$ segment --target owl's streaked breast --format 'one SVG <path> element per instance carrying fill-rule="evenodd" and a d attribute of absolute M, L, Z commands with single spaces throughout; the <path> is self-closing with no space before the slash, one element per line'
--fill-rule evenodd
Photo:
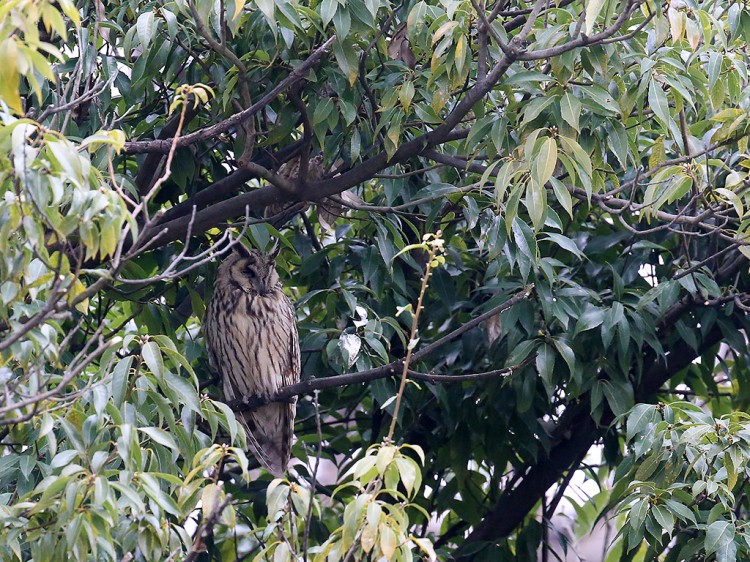
<path fill-rule="evenodd" d="M 225 337 L 235 339 L 220 347 L 220 353 L 235 349 L 240 355 L 239 360 L 220 361 L 230 366 L 228 377 L 224 377 L 224 390 L 226 395 L 231 396 L 240 391 L 237 397 L 259 394 L 271 394 L 286 384 L 283 375 L 292 367 L 289 351 L 294 336 L 289 329 L 290 325 L 294 327 L 293 310 L 289 301 L 279 289 L 266 296 L 252 295 L 237 291 L 231 306 L 227 307 L 225 315 L 226 326 L 222 331 Z"/>

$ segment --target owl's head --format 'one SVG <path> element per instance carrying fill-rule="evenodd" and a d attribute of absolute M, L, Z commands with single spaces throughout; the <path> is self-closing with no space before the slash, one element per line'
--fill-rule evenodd
<path fill-rule="evenodd" d="M 279 243 L 275 245 L 271 252 L 267 254 L 257 250 L 248 248 L 239 243 L 234 246 L 233 253 L 220 264 L 217 280 L 226 279 L 235 286 L 247 293 L 265 296 L 277 289 L 280 283 L 275 267 L 275 260 L 279 252 Z"/>

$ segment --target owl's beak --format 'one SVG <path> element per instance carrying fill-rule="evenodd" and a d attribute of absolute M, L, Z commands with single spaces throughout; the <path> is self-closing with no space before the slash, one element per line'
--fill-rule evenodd
<path fill-rule="evenodd" d="M 265 282 L 261 280 L 257 280 L 255 284 L 256 285 L 256 289 L 259 295 L 263 296 L 267 296 L 270 292 L 270 288 L 268 286 Z"/>

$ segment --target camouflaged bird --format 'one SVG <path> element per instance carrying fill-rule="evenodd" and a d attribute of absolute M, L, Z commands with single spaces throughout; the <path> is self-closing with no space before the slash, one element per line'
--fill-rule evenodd
<path fill-rule="evenodd" d="M 258 396 L 270 396 L 283 387 L 298 382 L 300 374 L 300 355 L 294 307 L 282 290 L 282 286 L 275 268 L 275 262 L 279 249 L 278 245 L 268 254 L 248 249 L 238 242 L 233 253 L 220 264 L 214 285 L 214 293 L 207 307 L 203 323 L 203 330 L 211 369 L 221 377 L 225 401 Z M 291 452 L 296 406 L 296 397 L 291 403 L 271 403 L 251 411 L 238 414 L 238 419 L 244 427 L 250 449 L 261 464 L 277 477 L 286 471 Z"/>

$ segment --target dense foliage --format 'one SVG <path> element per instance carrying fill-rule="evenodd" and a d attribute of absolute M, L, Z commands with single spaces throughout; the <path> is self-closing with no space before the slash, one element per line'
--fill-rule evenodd
<path fill-rule="evenodd" d="M 397 560 L 426 559 L 529 560 L 549 554 L 553 515 L 577 472 L 600 485 L 600 493 L 577 506 L 577 534 L 586 534 L 599 518 L 615 518 L 619 531 L 606 560 L 736 560 L 750 557 L 747 523 L 750 449 L 750 378 L 747 336 L 750 287 L 747 258 L 750 108 L 749 66 L 750 11 L 732 0 L 536 0 L 402 0 L 233 0 L 124 1 L 8 0 L 0 4 L 0 556 L 4 560 Z M 274 481 L 248 456 L 235 413 L 259 403 L 225 403 L 207 364 L 200 325 L 218 262 L 237 242 L 268 249 L 276 238 L 283 244 L 277 267 L 298 314 L 304 381 L 260 402 L 300 396 L 290 477 Z"/>

